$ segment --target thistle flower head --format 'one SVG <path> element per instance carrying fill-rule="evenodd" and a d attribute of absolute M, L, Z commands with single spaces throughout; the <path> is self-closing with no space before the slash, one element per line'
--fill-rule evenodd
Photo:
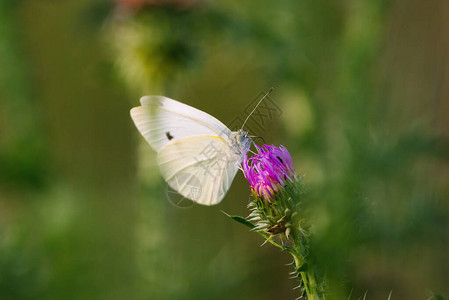
<path fill-rule="evenodd" d="M 256 145 L 258 153 L 251 157 L 245 156 L 243 163 L 243 169 L 244 175 L 249 182 L 253 194 L 268 201 L 272 198 L 274 194 L 282 188 L 289 182 L 293 181 L 295 177 L 295 173 L 291 156 L 284 146 L 276 147 L 273 145 L 266 145 L 260 146 Z"/>
<path fill-rule="evenodd" d="M 244 175 L 249 182 L 254 199 L 248 205 L 250 212 L 247 218 L 236 216 L 231 216 L 234 220 L 246 225 L 254 231 L 259 233 L 270 243 L 288 252 L 293 256 L 295 264 L 294 274 L 301 278 L 301 284 L 303 288 L 303 295 L 307 295 L 307 299 L 324 299 L 324 281 L 319 273 L 308 264 L 313 261 L 308 257 L 309 253 L 308 241 L 309 227 L 304 217 L 306 215 L 301 207 L 304 190 L 301 176 L 297 176 L 294 169 L 292 159 L 286 148 L 282 146 L 267 145 L 259 146 L 255 145 L 257 152 L 252 157 L 245 156 L 242 164 Z"/>

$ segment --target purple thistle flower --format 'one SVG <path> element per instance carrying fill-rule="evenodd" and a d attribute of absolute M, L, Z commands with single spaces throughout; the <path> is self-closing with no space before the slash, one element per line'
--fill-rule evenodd
<path fill-rule="evenodd" d="M 324 299 L 324 291 L 325 285 L 323 277 L 315 269 L 309 256 L 308 236 L 309 236 L 308 224 L 305 219 L 302 207 L 302 200 L 304 193 L 302 177 L 295 174 L 292 159 L 286 148 L 282 146 L 266 145 L 261 146 L 255 145 L 257 153 L 250 157 L 245 156 L 242 165 L 244 175 L 249 182 L 254 198 L 247 206 L 251 211 L 247 218 L 236 216 L 231 216 L 234 220 L 246 225 L 263 236 L 269 242 L 277 247 L 287 251 L 293 256 L 295 265 L 295 274 L 301 278 L 302 293 L 309 299 Z M 277 236 L 282 243 L 278 243 L 272 236 Z"/>
<path fill-rule="evenodd" d="M 262 147 L 255 145 L 257 149 L 258 153 L 251 157 L 245 156 L 243 163 L 243 169 L 244 175 L 249 182 L 253 194 L 270 202 L 270 200 L 276 192 L 286 185 L 287 182 L 292 182 L 295 177 L 295 173 L 291 156 L 284 146 L 276 147 L 273 145 L 263 145 Z"/>

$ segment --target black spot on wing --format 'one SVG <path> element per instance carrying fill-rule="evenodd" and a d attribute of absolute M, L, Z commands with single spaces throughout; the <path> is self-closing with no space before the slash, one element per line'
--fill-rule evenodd
<path fill-rule="evenodd" d="M 166 136 L 169 141 L 173 139 L 175 137 L 171 135 L 170 132 L 166 132 Z"/>

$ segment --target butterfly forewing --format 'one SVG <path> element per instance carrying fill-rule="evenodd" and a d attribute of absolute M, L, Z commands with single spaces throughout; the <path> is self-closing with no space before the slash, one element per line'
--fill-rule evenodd
<path fill-rule="evenodd" d="M 206 113 L 177 101 L 161 96 L 146 96 L 141 98 L 141 102 L 142 106 L 131 109 L 131 116 L 139 131 L 150 145 L 157 151 L 158 151 L 168 144 L 186 137 L 197 135 L 213 135 L 228 139 L 231 132 L 225 125 L 215 118 Z"/>

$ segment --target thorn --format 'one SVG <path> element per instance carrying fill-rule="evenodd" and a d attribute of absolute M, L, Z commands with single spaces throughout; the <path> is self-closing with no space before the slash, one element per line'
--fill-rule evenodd
<path fill-rule="evenodd" d="M 271 235 L 268 239 L 266 239 L 260 247 L 264 246 L 272 237 Z"/>
<path fill-rule="evenodd" d="M 353 289 L 352 287 L 349 295 L 347 299 L 348 300 L 349 300 L 352 295 Z"/>
<path fill-rule="evenodd" d="M 251 229 L 254 231 L 266 231 L 264 230 L 268 228 L 267 227 L 263 225 L 259 225 Z"/>
<path fill-rule="evenodd" d="M 232 216 L 222 210 L 220 210 L 222 213 L 229 217 L 230 217 Z"/>
<path fill-rule="evenodd" d="M 390 300 L 391 298 L 391 297 L 393 290 L 390 291 L 390 292 L 387 300 Z"/>

